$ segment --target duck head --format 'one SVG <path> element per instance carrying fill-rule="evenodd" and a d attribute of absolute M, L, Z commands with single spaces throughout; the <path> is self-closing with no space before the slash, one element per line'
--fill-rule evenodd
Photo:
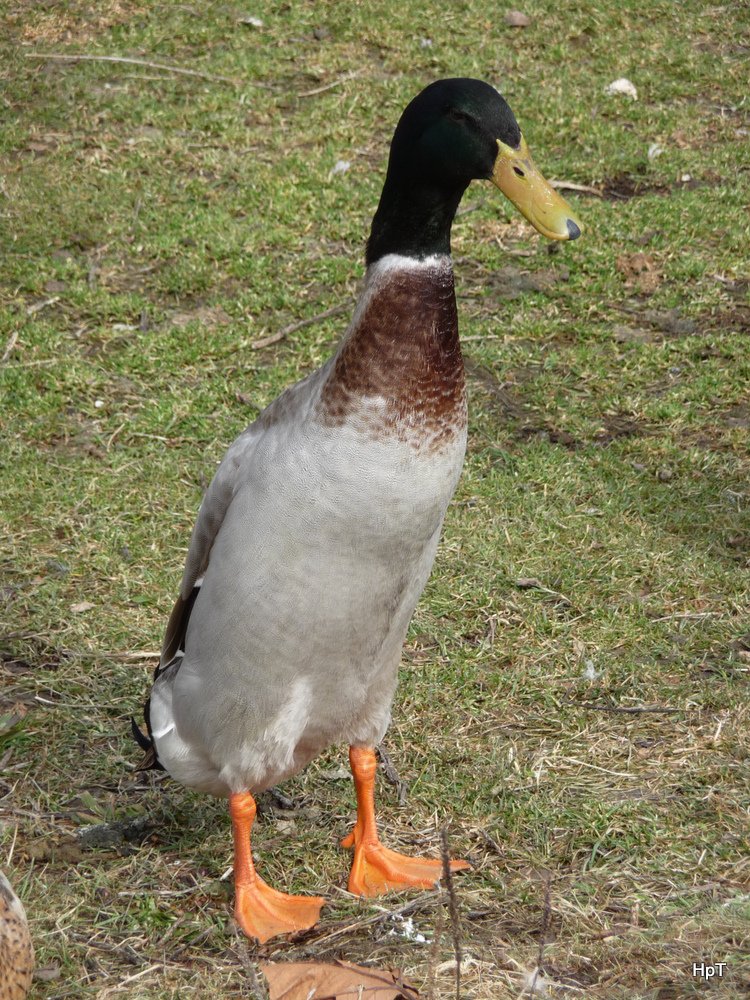
<path fill-rule="evenodd" d="M 485 179 L 495 184 L 541 234 L 553 240 L 575 240 L 582 231 L 581 223 L 567 202 L 550 186 L 534 163 L 514 115 L 506 101 L 493 87 L 483 81 L 465 78 L 439 80 L 423 90 L 405 109 L 394 133 L 385 184 L 368 245 L 368 263 L 391 251 L 419 257 L 450 251 L 450 227 L 462 195 L 472 179 Z"/>

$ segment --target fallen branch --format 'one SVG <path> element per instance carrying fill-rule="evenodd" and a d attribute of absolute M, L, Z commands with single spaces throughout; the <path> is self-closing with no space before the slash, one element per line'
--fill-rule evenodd
<path fill-rule="evenodd" d="M 277 333 L 250 343 L 251 350 L 258 350 L 279 342 L 292 333 L 300 329 L 324 319 L 337 315 L 347 310 L 351 307 L 351 301 L 346 302 L 331 308 L 311 317 L 293 323 L 283 328 Z"/>
<path fill-rule="evenodd" d="M 217 82 L 222 82 L 237 86 L 238 82 L 234 79 L 227 77 L 151 61 L 129 57 L 81 54 L 37 53 L 26 53 L 26 58 L 43 59 L 64 62 L 104 62 L 135 65 L 181 75 L 190 76 Z"/>

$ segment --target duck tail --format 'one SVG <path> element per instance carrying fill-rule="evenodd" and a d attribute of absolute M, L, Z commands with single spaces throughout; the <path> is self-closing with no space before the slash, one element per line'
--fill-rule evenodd
<path fill-rule="evenodd" d="M 158 758 L 150 727 L 149 711 L 150 705 L 150 697 L 144 703 L 144 719 L 146 726 L 145 734 L 136 721 L 135 717 L 131 716 L 131 732 L 135 741 L 144 752 L 144 756 L 135 768 L 136 772 L 151 770 L 166 770 Z"/>
<path fill-rule="evenodd" d="M 177 597 L 167 628 L 160 661 L 154 672 L 154 683 L 163 672 L 179 663 L 184 655 L 185 639 L 189 618 L 202 583 L 202 577 L 196 581 L 188 598 Z M 151 770 L 166 770 L 158 758 L 150 723 L 150 696 L 144 704 L 143 714 L 146 728 L 146 732 L 140 727 L 135 718 L 131 716 L 131 732 L 134 739 L 144 752 L 143 758 L 135 768 L 136 772 Z"/>

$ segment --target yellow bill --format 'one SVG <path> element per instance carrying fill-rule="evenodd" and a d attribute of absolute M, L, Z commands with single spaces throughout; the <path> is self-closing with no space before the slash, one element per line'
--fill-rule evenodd
<path fill-rule="evenodd" d="M 516 150 L 497 139 L 498 151 L 491 180 L 537 230 L 548 238 L 558 240 L 574 240 L 581 234 L 582 226 L 578 218 L 566 201 L 560 196 L 543 176 L 534 163 L 525 140 L 522 136 Z"/>

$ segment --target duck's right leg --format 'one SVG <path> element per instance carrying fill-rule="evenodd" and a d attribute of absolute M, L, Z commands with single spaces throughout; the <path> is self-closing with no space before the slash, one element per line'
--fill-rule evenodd
<path fill-rule="evenodd" d="M 250 793 L 234 793 L 228 797 L 233 829 L 234 847 L 235 918 L 247 936 L 264 942 L 275 936 L 310 928 L 318 921 L 320 910 L 325 900 L 320 897 L 309 897 L 289 895 L 269 887 L 256 873 L 252 858 L 251 845 L 251 830 L 256 814 L 256 804 Z"/>

